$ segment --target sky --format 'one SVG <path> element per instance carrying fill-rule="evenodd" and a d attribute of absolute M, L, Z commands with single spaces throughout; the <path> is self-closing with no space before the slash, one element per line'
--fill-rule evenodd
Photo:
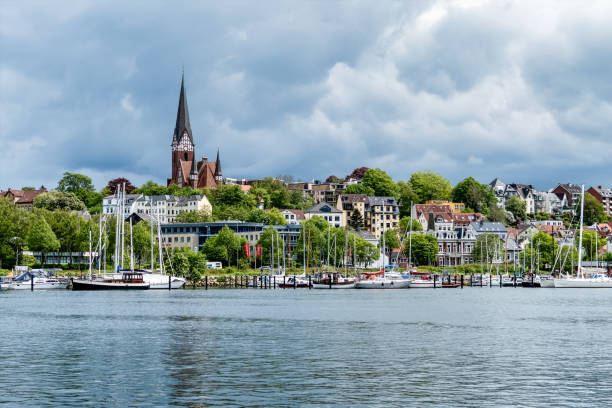
<path fill-rule="evenodd" d="M 45 185 L 53 189 L 65 171 L 87 174 L 101 190 L 111 178 L 128 177 L 136 186 L 150 180 L 163 184 L 170 175 L 170 145 L 175 124 L 181 76 L 184 69 L 189 110 L 197 155 L 214 158 L 220 148 L 224 177 L 243 178 L 290 175 L 297 180 L 325 179 L 329 174 L 342 177 L 361 166 L 384 168 L 395 180 L 407 180 L 413 172 L 431 170 L 448 178 L 453 184 L 470 175 L 487 184 L 497 176 L 504 181 L 531 184 L 543 190 L 568 182 L 612 187 L 612 3 L 608 1 L 374 1 L 226 1 L 58 1 L 0 0 L 0 189 Z"/>

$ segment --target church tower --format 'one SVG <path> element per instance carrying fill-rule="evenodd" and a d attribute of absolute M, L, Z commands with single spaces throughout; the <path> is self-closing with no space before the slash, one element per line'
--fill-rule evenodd
<path fill-rule="evenodd" d="M 193 185 L 193 177 L 194 169 L 197 178 L 197 163 L 195 163 L 194 150 L 195 147 L 190 122 L 183 74 L 181 82 L 181 87 L 176 122 L 171 146 L 172 148 L 172 172 L 171 179 L 168 180 L 168 185 L 173 183 L 180 186 Z"/>

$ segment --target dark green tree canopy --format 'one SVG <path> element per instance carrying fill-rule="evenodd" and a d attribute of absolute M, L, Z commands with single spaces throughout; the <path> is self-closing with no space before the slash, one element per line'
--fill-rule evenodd
<path fill-rule="evenodd" d="M 81 174 L 75 173 L 65 172 L 62 177 L 58 183 L 57 190 L 61 192 L 66 192 L 77 193 L 81 189 L 88 191 L 95 191 L 91 178 L 87 176 Z"/>
<path fill-rule="evenodd" d="M 345 194 L 363 194 L 368 196 L 372 196 L 376 195 L 374 189 L 363 184 L 352 184 L 348 186 L 347 186 L 345 190 L 344 191 Z"/>
<path fill-rule="evenodd" d="M 377 168 L 375 169 L 370 169 L 366 171 L 362 179 L 362 184 L 366 187 L 372 188 L 375 196 L 387 196 L 398 197 L 398 188 L 396 184 L 388 174 L 383 170 Z"/>
<path fill-rule="evenodd" d="M 480 183 L 472 177 L 468 177 L 457 184 L 453 189 L 451 195 L 453 202 L 460 202 L 465 204 L 469 208 L 486 215 L 490 207 L 496 204 L 496 198 L 492 189 L 489 185 Z"/>
<path fill-rule="evenodd" d="M 85 205 L 74 193 L 70 193 L 57 191 L 53 191 L 41 194 L 36 197 L 33 204 L 34 208 L 39 208 L 52 211 L 57 210 L 62 210 L 66 211 L 75 210 L 79 211 L 87 209 Z"/>
<path fill-rule="evenodd" d="M 516 220 L 526 220 L 526 203 L 517 196 L 512 196 L 507 200 L 506 205 L 506 210 L 513 214 Z"/>
<path fill-rule="evenodd" d="M 429 200 L 446 200 L 450 199 L 451 193 L 451 184 L 447 179 L 438 174 L 429 171 L 427 172 L 419 172 L 412 174 L 409 182 L 413 191 L 417 198 L 417 203 L 424 203 Z"/>

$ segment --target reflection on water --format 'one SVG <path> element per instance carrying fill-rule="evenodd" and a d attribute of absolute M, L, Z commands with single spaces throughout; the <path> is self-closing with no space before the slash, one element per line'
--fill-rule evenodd
<path fill-rule="evenodd" d="M 537 407 L 612 406 L 612 365 L 610 353 L 612 290 L 525 290 L 518 288 L 468 288 L 461 290 L 348 291 L 265 290 L 153 291 L 134 293 L 94 293 L 61 291 L 0 293 L 0 335 L 4 348 L 0 356 L 0 375 L 3 380 L 0 404 L 10 406 L 40 405 L 69 406 L 328 406 L 522 406 Z"/>

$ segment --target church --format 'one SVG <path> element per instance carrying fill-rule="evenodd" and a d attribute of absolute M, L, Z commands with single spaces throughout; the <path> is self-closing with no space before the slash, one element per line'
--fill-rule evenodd
<path fill-rule="evenodd" d="M 202 156 L 201 160 L 197 160 L 195 154 L 195 145 L 191 128 L 183 75 L 182 77 L 176 124 L 173 135 L 171 147 L 172 154 L 171 177 L 167 179 L 167 187 L 171 184 L 175 184 L 181 187 L 188 186 L 195 188 L 204 188 L 213 189 L 222 184 L 223 182 L 219 152 L 218 150 L 215 162 L 209 162 L 207 156 Z"/>

